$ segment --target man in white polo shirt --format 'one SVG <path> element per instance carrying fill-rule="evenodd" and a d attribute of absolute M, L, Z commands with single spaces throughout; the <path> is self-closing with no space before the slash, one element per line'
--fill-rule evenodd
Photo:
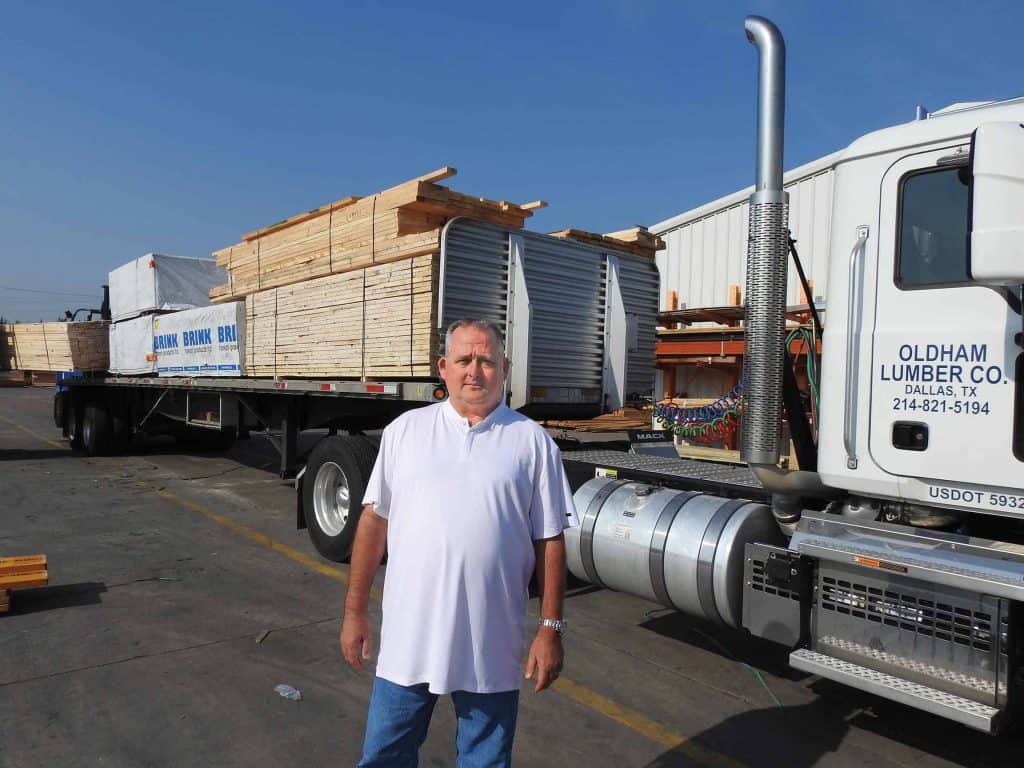
<path fill-rule="evenodd" d="M 562 610 L 566 569 L 563 529 L 578 522 L 558 449 L 540 426 L 502 403 L 507 366 L 497 326 L 485 321 L 463 320 L 449 326 L 439 369 L 450 399 L 403 414 L 384 430 L 378 457 L 369 482 L 354 544 L 340 642 L 345 659 L 357 671 L 371 655 L 372 639 L 366 613 L 370 588 L 386 547 L 389 556 L 384 588 L 381 642 L 360 768 L 415 765 L 438 694 L 451 694 L 457 717 L 457 766 L 509 766 L 521 679 L 536 677 L 534 691 L 542 691 L 556 679 L 562 667 Z M 535 569 L 541 593 L 540 622 L 523 665 L 525 612 L 529 579 Z"/>

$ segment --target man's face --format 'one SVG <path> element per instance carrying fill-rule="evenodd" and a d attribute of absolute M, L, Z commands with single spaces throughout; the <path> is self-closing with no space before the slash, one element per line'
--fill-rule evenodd
<path fill-rule="evenodd" d="M 439 360 L 439 372 L 446 385 L 452 403 L 460 413 L 464 410 L 479 415 L 486 415 L 501 401 L 506 373 L 506 361 L 498 343 L 492 334 L 471 326 L 455 329 L 446 356 Z"/>

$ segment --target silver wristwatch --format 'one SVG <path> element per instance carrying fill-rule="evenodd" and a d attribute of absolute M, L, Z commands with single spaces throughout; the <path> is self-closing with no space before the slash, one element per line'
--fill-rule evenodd
<path fill-rule="evenodd" d="M 547 627 L 555 631 L 558 635 L 562 636 L 566 634 L 567 622 L 563 619 L 559 619 L 539 618 L 539 626 Z"/>

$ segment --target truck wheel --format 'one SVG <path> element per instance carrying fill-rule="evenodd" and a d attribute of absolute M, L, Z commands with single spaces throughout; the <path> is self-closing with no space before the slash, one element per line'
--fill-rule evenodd
<path fill-rule="evenodd" d="M 89 456 L 97 456 L 105 454 L 110 449 L 110 420 L 108 412 L 103 405 L 96 403 L 88 403 L 83 411 L 81 429 L 81 437 L 82 447 Z"/>
<path fill-rule="evenodd" d="M 82 433 L 82 418 L 79 405 L 75 403 L 75 398 L 69 395 L 65 412 L 65 419 L 64 430 L 72 450 L 77 451 L 83 450 Z"/>
<path fill-rule="evenodd" d="M 69 397 L 68 392 L 57 392 L 54 397 L 53 415 L 56 428 L 60 429 L 64 429 L 68 401 Z"/>
<path fill-rule="evenodd" d="M 361 509 L 361 503 L 376 455 L 375 447 L 363 438 L 355 436 L 335 436 L 324 437 L 314 448 L 310 455 L 302 485 L 303 507 L 308 532 L 317 551 L 325 558 L 343 563 L 349 559 Z"/>

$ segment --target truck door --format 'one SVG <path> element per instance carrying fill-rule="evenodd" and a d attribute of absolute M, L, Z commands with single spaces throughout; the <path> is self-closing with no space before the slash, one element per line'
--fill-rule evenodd
<path fill-rule="evenodd" d="M 1010 487 L 1019 486 L 1024 466 L 1013 454 L 1015 333 L 1020 330 L 1020 318 L 1002 293 L 969 282 L 967 247 L 969 225 L 968 144 L 906 156 L 891 166 L 882 179 L 878 239 L 878 268 L 872 340 L 869 446 L 872 459 L 887 472 L 902 476 L 967 484 Z M 865 324 L 870 322 L 870 308 L 865 308 Z"/>

